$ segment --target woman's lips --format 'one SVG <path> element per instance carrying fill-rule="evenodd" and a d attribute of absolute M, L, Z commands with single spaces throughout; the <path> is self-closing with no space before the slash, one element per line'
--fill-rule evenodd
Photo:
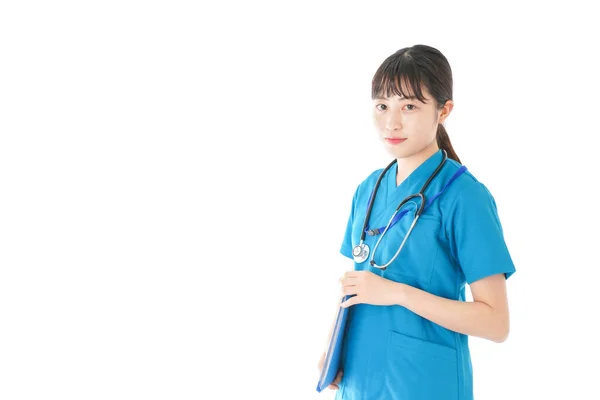
<path fill-rule="evenodd" d="M 389 144 L 395 145 L 399 144 L 405 141 L 407 139 L 405 138 L 385 138 L 386 142 L 391 143 Z"/>

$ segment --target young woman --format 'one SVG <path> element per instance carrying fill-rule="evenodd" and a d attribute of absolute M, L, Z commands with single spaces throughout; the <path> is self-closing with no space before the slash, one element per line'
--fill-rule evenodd
<path fill-rule="evenodd" d="M 341 250 L 342 254 L 354 260 L 354 269 L 340 278 L 343 294 L 351 296 L 341 305 L 349 308 L 341 367 L 335 382 L 330 387 L 337 390 L 336 399 L 351 400 L 473 400 L 473 382 L 468 336 L 475 336 L 501 343 L 507 338 L 509 330 L 509 313 L 505 280 L 516 271 L 505 242 L 494 199 L 484 184 L 462 165 L 450 142 L 443 123 L 452 111 L 452 72 L 447 59 L 436 49 L 422 44 L 397 51 L 386 59 L 376 72 L 372 84 L 374 122 L 380 137 L 393 159 L 389 165 L 370 174 L 357 186 Z M 470 285 L 473 301 L 465 300 L 465 284 Z"/>

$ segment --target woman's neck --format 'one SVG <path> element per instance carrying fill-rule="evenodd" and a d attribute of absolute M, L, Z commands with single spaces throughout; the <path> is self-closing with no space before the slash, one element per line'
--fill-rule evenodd
<path fill-rule="evenodd" d="M 405 158 L 397 158 L 397 168 L 396 185 L 398 186 L 415 170 L 424 162 L 438 151 L 440 151 L 436 141 L 433 142 L 433 143 L 417 153 Z"/>

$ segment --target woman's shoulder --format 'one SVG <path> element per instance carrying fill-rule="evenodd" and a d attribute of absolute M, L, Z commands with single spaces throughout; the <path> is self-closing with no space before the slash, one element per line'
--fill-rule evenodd
<path fill-rule="evenodd" d="M 464 170 L 447 189 L 447 193 L 443 197 L 447 205 L 459 203 L 470 203 L 477 204 L 481 202 L 495 204 L 493 196 L 487 185 L 480 180 L 473 171 L 454 160 L 448 160 L 448 170 L 447 175 L 451 176 L 456 173 L 462 168 Z"/>
<path fill-rule="evenodd" d="M 379 168 L 365 174 L 359 182 L 356 189 L 356 194 L 360 196 L 364 195 L 366 193 L 367 196 L 369 196 L 375 186 L 377 181 L 383 172 L 384 172 L 385 168 Z"/>

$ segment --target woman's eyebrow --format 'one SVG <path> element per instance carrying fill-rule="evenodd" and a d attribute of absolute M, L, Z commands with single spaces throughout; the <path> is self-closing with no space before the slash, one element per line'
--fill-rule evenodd
<path fill-rule="evenodd" d="M 417 97 L 415 96 L 410 96 L 406 97 L 400 96 L 400 99 L 398 100 L 417 100 Z M 387 100 L 390 98 L 380 97 L 375 97 L 374 100 Z"/>

